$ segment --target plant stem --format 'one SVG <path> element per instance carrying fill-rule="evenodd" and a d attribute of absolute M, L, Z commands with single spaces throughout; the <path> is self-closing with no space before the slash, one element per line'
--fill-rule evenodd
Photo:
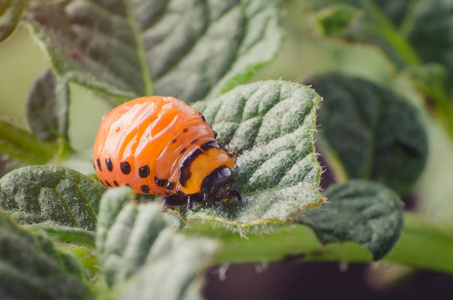
<path fill-rule="evenodd" d="M 404 62 L 406 66 L 420 66 L 422 63 L 416 52 L 415 52 L 413 48 L 408 42 L 405 37 L 398 32 L 393 25 L 386 16 L 382 12 L 378 6 L 371 0 L 362 0 L 363 5 L 364 7 L 376 23 L 378 29 L 378 33 L 385 39 L 400 56 L 400 57 Z"/>
<path fill-rule="evenodd" d="M 40 164 L 48 162 L 55 154 L 58 150 L 57 145 L 39 140 L 35 135 L 12 124 L 3 120 L 0 120 L 0 151 L 8 156 L 17 158 L 29 164 Z"/>

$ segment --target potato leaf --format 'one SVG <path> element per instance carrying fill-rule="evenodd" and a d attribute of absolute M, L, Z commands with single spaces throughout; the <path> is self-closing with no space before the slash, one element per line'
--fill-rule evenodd
<path fill-rule="evenodd" d="M 185 0 L 85 1 L 79 0 L 61 1 L 31 0 L 25 17 L 33 34 L 41 41 L 52 60 L 53 66 L 61 76 L 111 96 L 118 97 L 118 103 L 127 98 L 153 94 L 153 87 L 150 80 L 154 81 L 154 94 L 173 96 L 190 102 L 208 97 L 215 97 L 220 93 L 246 81 L 256 70 L 274 57 L 282 42 L 282 34 L 279 11 L 276 0 L 253 1 L 249 0 L 206 1 L 196 0 Z"/>
<path fill-rule="evenodd" d="M 187 237 L 171 228 L 164 219 L 161 205 L 154 203 L 138 205 L 132 202 L 134 194 L 129 188 L 115 188 L 107 191 L 104 195 L 101 202 L 97 235 L 97 248 L 99 255 L 99 259 L 107 283 L 117 296 L 117 299 L 167 299 L 171 300 L 188 299 L 199 299 L 198 292 L 201 282 L 200 277 L 201 271 L 207 264 L 212 257 L 217 247 L 217 243 L 207 238 L 201 238 Z"/>
<path fill-rule="evenodd" d="M 320 136 L 327 146 L 323 150 L 331 151 L 339 160 L 343 166 L 348 177 L 354 179 L 368 179 L 383 183 L 400 193 L 406 193 L 419 177 L 425 166 L 428 152 L 428 143 L 426 133 L 418 111 L 407 101 L 390 90 L 363 79 L 351 77 L 340 73 L 327 73 L 307 81 L 324 99 L 318 118 Z"/>
<path fill-rule="evenodd" d="M 0 282 L 0 298 L 6 299 L 87 299 L 90 293 L 89 287 L 85 284 L 86 278 L 84 271 L 78 261 L 73 257 L 58 250 L 57 248 L 47 236 L 39 233 L 32 233 L 20 227 L 7 217 L 6 212 L 0 211 L 0 275 L 2 279 Z"/>
<path fill-rule="evenodd" d="M 371 251 L 375 260 L 383 258 L 392 248 L 400 236 L 403 226 L 403 217 L 401 201 L 396 193 L 382 185 L 371 182 L 363 181 L 349 181 L 347 183 L 335 186 L 326 191 L 325 195 L 329 202 L 318 209 L 312 210 L 298 216 L 296 222 L 306 224 L 313 228 L 323 243 L 331 243 L 351 241 L 359 243 Z"/>
<path fill-rule="evenodd" d="M 13 171 L 4 176 L 0 181 L 0 197 L 2 200 L 1 204 L 3 208 L 9 211 L 12 216 L 21 222 L 30 224 L 51 221 L 59 225 L 61 225 L 94 231 L 96 227 L 98 209 L 100 199 L 105 189 L 103 185 L 97 181 L 83 175 L 78 172 L 67 168 L 55 166 L 31 166 L 18 169 Z"/>

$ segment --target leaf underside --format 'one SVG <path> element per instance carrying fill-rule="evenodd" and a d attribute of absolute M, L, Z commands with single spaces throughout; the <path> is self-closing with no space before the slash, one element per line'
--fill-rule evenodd
<path fill-rule="evenodd" d="M 181 0 L 87 1 L 77 0 L 63 1 L 31 0 L 25 19 L 29 24 L 33 34 L 44 44 L 45 49 L 52 59 L 53 66 L 59 74 L 68 79 L 112 96 L 132 98 L 152 94 L 151 78 L 154 83 L 154 94 L 159 95 L 176 97 L 188 102 L 216 96 L 220 93 L 246 81 L 255 70 L 273 58 L 281 45 L 282 37 L 279 11 L 276 0 L 255 1 L 247 0 L 210 1 L 194 0 Z"/>
<path fill-rule="evenodd" d="M 383 183 L 401 193 L 407 192 L 419 177 L 425 166 L 428 152 L 427 137 L 418 111 L 407 101 L 389 90 L 363 79 L 351 77 L 338 73 L 328 73 L 311 79 L 307 81 L 323 98 L 323 104 L 318 116 L 318 123 L 321 140 L 327 144 L 329 151 L 333 152 L 343 165 L 349 178 L 358 179 L 369 179 Z"/>
<path fill-rule="evenodd" d="M 96 227 L 97 215 L 99 207 L 99 202 L 102 195 L 106 188 L 97 181 L 83 175 L 78 172 L 67 168 L 55 166 L 31 166 L 18 169 L 13 171 L 4 176 L 0 181 L 0 197 L 2 200 L 1 204 L 4 209 L 9 211 L 13 217 L 20 222 L 30 224 L 51 221 L 57 224 L 66 226 L 79 228 L 94 231 Z"/>
<path fill-rule="evenodd" d="M 103 197 L 101 203 L 97 235 L 97 248 L 99 255 L 99 259 L 107 283 L 118 295 L 117 299 L 199 299 L 198 293 L 201 285 L 200 275 L 202 270 L 207 264 L 217 248 L 217 243 L 209 239 L 189 237 L 176 232 L 168 226 L 162 215 L 162 206 L 156 203 L 152 203 L 137 205 L 132 202 L 134 194 L 129 188 L 118 188 L 108 190 Z"/>
<path fill-rule="evenodd" d="M 67 133 L 68 129 L 69 90 L 67 83 L 58 78 L 50 69 L 46 69 L 35 81 L 28 97 L 27 108 L 27 120 L 30 128 L 36 136 L 45 141 L 54 140 L 59 138 L 68 139 Z"/>

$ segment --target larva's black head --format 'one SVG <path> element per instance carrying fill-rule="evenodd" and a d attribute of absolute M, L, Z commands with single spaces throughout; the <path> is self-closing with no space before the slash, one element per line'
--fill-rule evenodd
<path fill-rule="evenodd" d="M 228 197 L 230 193 L 230 189 L 234 181 L 234 176 L 230 168 L 225 166 L 221 166 L 209 174 L 203 181 L 201 187 L 201 193 L 204 197 L 204 199 L 211 202 L 220 201 Z"/>

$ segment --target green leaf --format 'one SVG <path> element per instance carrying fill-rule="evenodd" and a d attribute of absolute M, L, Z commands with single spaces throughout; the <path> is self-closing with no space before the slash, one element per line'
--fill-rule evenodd
<path fill-rule="evenodd" d="M 35 229 L 40 231 L 44 231 L 51 236 L 53 240 L 62 243 L 67 243 L 71 245 L 71 247 L 75 245 L 86 247 L 91 249 L 95 249 L 95 233 L 92 231 L 76 228 L 58 225 L 52 222 L 46 221 L 47 222 L 35 223 L 30 224 L 32 225 L 27 225 L 27 228 Z M 14 218 L 14 212 L 10 215 Z"/>
<path fill-rule="evenodd" d="M 0 212 L 0 278 L 0 298 L 7 299 L 86 299 L 90 292 L 89 288 L 85 283 L 86 280 L 84 272 L 78 261 L 71 256 L 58 250 L 47 236 L 35 232 L 33 234 L 17 225 L 8 218 L 4 212 Z"/>
<path fill-rule="evenodd" d="M 132 202 L 133 192 L 127 188 L 116 188 L 108 190 L 102 198 L 97 233 L 97 246 L 100 264 L 103 268 L 103 273 L 109 286 L 116 291 L 117 299 L 198 299 L 197 293 L 200 286 L 200 274 L 216 250 L 217 244 L 209 239 L 188 237 L 176 232 L 168 226 L 163 217 L 161 205 L 154 203 L 138 205 Z"/>
<path fill-rule="evenodd" d="M 247 80 L 256 70 L 274 57 L 282 42 L 282 33 L 280 15 L 276 0 L 253 1 L 249 0 L 206 1 L 196 0 L 187 0 L 83 1 L 78 0 L 56 1 L 30 0 L 30 8 L 25 16 L 33 34 L 43 43 L 45 49 L 50 56 L 54 67 L 65 79 L 71 80 L 106 94 L 119 97 L 119 102 L 127 98 L 152 94 L 151 77 L 154 82 L 154 94 L 174 96 L 189 102 L 209 97 L 213 97 Z"/>
<path fill-rule="evenodd" d="M 347 183 L 335 186 L 326 191 L 325 195 L 329 202 L 316 210 L 312 210 L 300 215 L 296 218 L 296 222 L 302 223 L 308 225 L 313 228 L 323 243 L 333 243 L 349 241 L 357 242 L 371 251 L 375 260 L 383 258 L 392 248 L 398 239 L 400 235 L 403 225 L 403 216 L 401 202 L 398 196 L 391 190 L 380 184 L 364 181 L 349 181 Z"/>
<path fill-rule="evenodd" d="M 236 180 L 233 187 L 241 192 L 244 201 L 240 204 L 235 201 L 211 207 L 204 205 L 195 205 L 193 210 L 188 211 L 183 215 L 176 211 L 170 211 L 187 222 L 211 221 L 220 223 L 235 230 L 261 231 L 291 223 L 295 215 L 307 207 L 318 205 L 323 201 L 318 189 L 321 169 L 317 161 L 313 143 L 313 133 L 315 129 L 316 111 L 320 98 L 312 89 L 298 84 L 281 81 L 266 81 L 240 86 L 216 99 L 198 102 L 193 105 L 204 114 L 207 120 L 218 133 L 218 140 L 236 154 L 236 166 L 233 170 Z"/>
<path fill-rule="evenodd" d="M 35 81 L 28 97 L 27 110 L 27 119 L 30 127 L 37 137 L 45 141 L 61 139 L 68 140 L 68 119 L 69 97 L 69 89 L 66 81 L 62 80 L 52 72 L 49 68 L 41 74 Z"/>
<path fill-rule="evenodd" d="M 0 152 L 29 164 L 42 164 L 47 162 L 54 157 L 58 149 L 57 145 L 39 140 L 35 135 L 9 122 L 0 119 Z"/>
<path fill-rule="evenodd" d="M 26 0 L 3 0 L 0 4 L 0 42 L 4 40 L 10 36 L 15 29 L 18 24 L 20 20 L 21 16 L 26 4 Z"/>
<path fill-rule="evenodd" d="M 320 135 L 327 148 L 342 164 L 348 177 L 352 178 L 373 180 L 383 183 L 400 193 L 407 192 L 419 177 L 425 166 L 428 150 L 426 133 L 418 112 L 412 105 L 400 96 L 385 88 L 363 79 L 351 77 L 338 73 L 329 73 L 307 80 L 324 99 L 322 108 L 319 113 L 318 122 Z"/>
<path fill-rule="evenodd" d="M 79 228 L 94 231 L 96 227 L 97 216 L 100 198 L 105 190 L 105 187 L 97 181 L 68 168 L 53 166 L 31 166 L 18 169 L 5 175 L 0 181 L 0 197 L 2 200 L 1 204 L 3 208 L 11 212 L 12 216 L 22 223 L 38 223 L 46 221 L 52 221 L 59 225 Z"/>
<path fill-rule="evenodd" d="M 340 4 L 336 5 L 329 6 L 323 9 L 316 14 L 316 24 L 320 32 L 323 36 L 332 37 L 340 37 L 344 35 L 348 29 L 361 15 L 361 11 L 355 7 L 347 5 Z"/>

